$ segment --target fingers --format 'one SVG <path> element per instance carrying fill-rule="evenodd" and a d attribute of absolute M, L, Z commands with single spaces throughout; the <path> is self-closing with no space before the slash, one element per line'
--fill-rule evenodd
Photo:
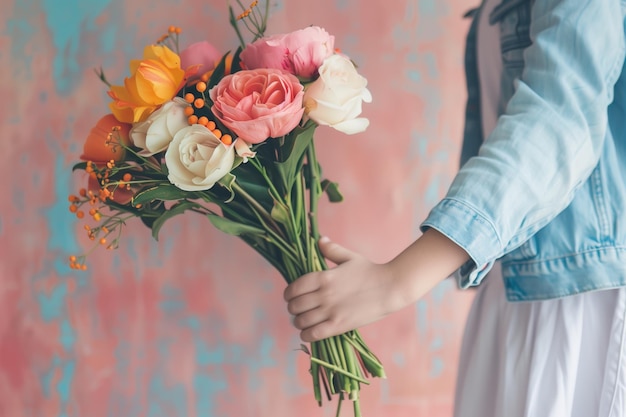
<path fill-rule="evenodd" d="M 302 296 L 296 297 L 291 299 L 288 303 L 287 308 L 289 313 L 293 315 L 297 315 L 314 309 L 320 307 L 321 304 L 318 297 L 313 294 L 309 293 Z"/>
<path fill-rule="evenodd" d="M 288 302 L 293 299 L 302 295 L 313 292 L 319 289 L 319 281 L 315 278 L 315 273 L 311 273 L 303 276 L 298 279 L 294 282 L 288 285 L 285 289 L 283 294 L 284 300 Z"/>
<path fill-rule="evenodd" d="M 342 333 L 335 330 L 334 331 L 332 323 L 328 321 L 324 321 L 324 322 L 312 327 L 307 328 L 300 333 L 300 337 L 302 341 L 307 342 L 312 342 L 324 339 Z"/>
<path fill-rule="evenodd" d="M 304 313 L 295 316 L 293 323 L 296 328 L 300 330 L 305 330 L 312 327 L 320 324 L 327 320 L 327 314 L 320 308 L 315 308 L 317 309 L 310 310 Z"/>
<path fill-rule="evenodd" d="M 338 265 L 348 261 L 357 257 L 357 254 L 349 250 L 338 244 L 333 242 L 327 237 L 321 237 L 319 240 L 320 249 L 325 258 L 326 258 Z"/>

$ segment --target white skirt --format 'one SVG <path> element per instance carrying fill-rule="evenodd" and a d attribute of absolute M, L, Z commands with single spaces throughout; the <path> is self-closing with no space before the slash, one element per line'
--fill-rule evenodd
<path fill-rule="evenodd" d="M 626 288 L 592 292 L 549 301 L 513 303 L 506 301 L 500 270 L 495 268 L 478 288 L 467 322 L 461 352 L 455 402 L 455 417 L 626 417 Z"/>

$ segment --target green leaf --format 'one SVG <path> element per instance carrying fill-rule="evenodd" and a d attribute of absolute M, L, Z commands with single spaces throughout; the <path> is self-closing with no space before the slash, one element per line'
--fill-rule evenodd
<path fill-rule="evenodd" d="M 290 222 L 290 218 L 289 211 L 288 207 L 280 202 L 275 200 L 270 214 L 273 219 L 287 226 Z"/>
<path fill-rule="evenodd" d="M 219 184 L 225 188 L 230 194 L 228 198 L 223 202 L 227 202 L 226 203 L 230 202 L 234 199 L 235 195 L 234 190 L 233 192 L 232 185 L 235 180 L 236 180 L 236 176 L 229 172 L 217 182 Z"/>
<path fill-rule="evenodd" d="M 223 217 L 216 214 L 208 214 L 207 216 L 213 225 L 219 230 L 229 235 L 238 236 L 247 234 L 252 235 L 262 235 L 265 233 L 262 229 L 252 226 L 246 224 L 240 223 L 234 221 Z"/>
<path fill-rule="evenodd" d="M 339 202 L 343 201 L 343 196 L 339 190 L 338 183 L 330 181 L 326 179 L 321 182 L 322 190 L 327 194 L 330 202 Z"/>
<path fill-rule="evenodd" d="M 243 68 L 241 68 L 240 55 L 242 51 L 243 50 L 241 46 L 236 50 L 236 52 L 233 58 L 231 66 L 231 74 L 239 71 Z"/>
<path fill-rule="evenodd" d="M 232 172 L 236 177 L 237 183 L 260 204 L 269 212 L 272 208 L 274 203 L 268 191 L 268 186 L 264 179 L 251 163 L 245 163 L 240 165 L 234 170 Z"/>
<path fill-rule="evenodd" d="M 72 168 L 72 171 L 75 171 L 81 169 L 81 170 L 85 170 L 87 165 L 87 162 L 78 162 L 80 163 L 76 163 Z"/>
<path fill-rule="evenodd" d="M 223 55 L 218 64 L 215 68 L 207 84 L 207 91 L 217 84 L 224 76 L 225 72 L 226 63 L 226 59 L 230 53 L 230 51 Z"/>
<path fill-rule="evenodd" d="M 173 201 L 185 199 L 192 199 L 199 198 L 199 195 L 193 192 L 185 191 L 171 184 L 167 184 L 163 183 L 143 190 L 133 197 L 132 204 L 134 206 L 141 204 L 145 204 L 155 200 L 164 201 Z"/>
<path fill-rule="evenodd" d="M 150 226 L 152 229 L 152 235 L 155 240 L 158 240 L 158 235 L 163 224 L 168 220 L 175 216 L 183 213 L 184 211 L 192 209 L 198 206 L 198 204 L 190 201 L 182 201 L 177 203 L 168 210 L 164 212 L 161 216 L 157 218 L 152 222 Z"/>
<path fill-rule="evenodd" d="M 291 189 L 296 178 L 298 172 L 302 164 L 304 154 L 309 144 L 313 139 L 313 135 L 317 124 L 309 120 L 303 127 L 299 127 L 295 129 L 286 137 L 282 146 L 280 147 L 281 161 L 274 163 L 282 179 L 287 190 Z"/>

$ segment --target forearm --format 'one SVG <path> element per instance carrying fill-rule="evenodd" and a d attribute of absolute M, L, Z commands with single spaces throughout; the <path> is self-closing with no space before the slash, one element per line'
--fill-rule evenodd
<path fill-rule="evenodd" d="M 390 278 L 393 282 L 393 292 L 394 296 L 390 297 L 390 304 L 388 308 L 393 311 L 403 308 L 415 302 L 469 260 L 469 256 L 463 249 L 437 230 L 430 228 L 425 233 L 392 260 L 385 265 L 388 269 Z"/>

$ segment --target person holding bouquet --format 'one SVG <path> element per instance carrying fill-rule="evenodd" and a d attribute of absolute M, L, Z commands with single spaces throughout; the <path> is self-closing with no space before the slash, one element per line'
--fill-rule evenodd
<path fill-rule="evenodd" d="M 455 400 L 455 417 L 555 417 L 626 416 L 626 251 L 626 155 L 625 2 L 621 0 L 486 0 L 468 15 L 473 19 L 467 39 L 466 62 L 468 97 L 461 166 L 445 197 L 434 207 L 421 226 L 422 236 L 387 263 L 378 264 L 326 238 L 319 239 L 323 255 L 338 266 L 325 271 L 305 274 L 285 288 L 287 306 L 304 341 L 318 340 L 377 321 L 415 302 L 452 273 L 461 288 L 478 287 L 464 335 Z"/>

